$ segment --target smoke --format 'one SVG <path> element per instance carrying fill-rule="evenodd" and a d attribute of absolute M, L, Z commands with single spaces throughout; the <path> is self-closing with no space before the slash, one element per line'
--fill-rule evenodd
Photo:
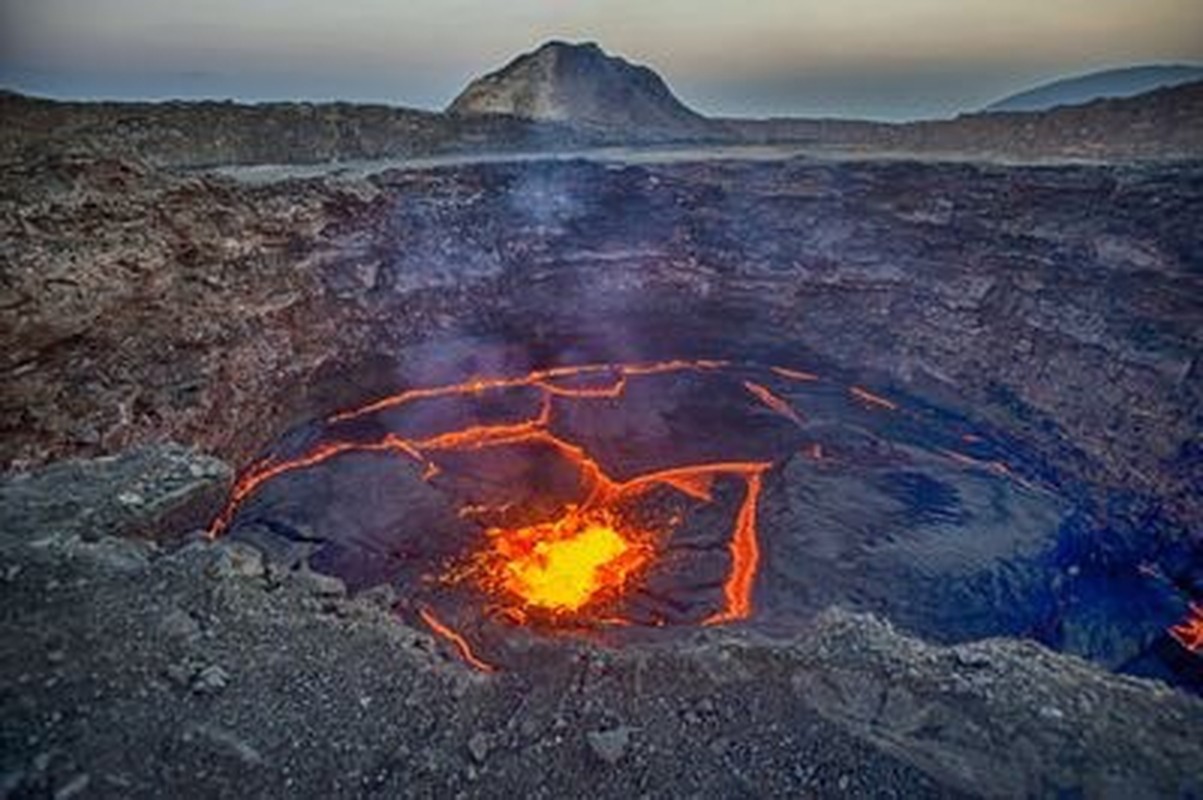
<path fill-rule="evenodd" d="M 517 168 L 504 199 L 509 211 L 522 225 L 546 236 L 562 233 L 570 222 L 581 217 L 585 213 L 586 205 L 573 184 L 569 171 L 574 164 L 564 165 L 552 162 Z"/>
<path fill-rule="evenodd" d="M 472 167 L 411 174 L 396 192 L 384 283 L 409 307 L 437 297 L 438 313 L 421 313 L 435 323 L 422 332 L 428 342 L 397 353 L 399 386 L 436 385 L 480 377 L 512 375 L 547 366 L 604 362 L 634 362 L 672 358 L 748 358 L 754 349 L 781 337 L 772 317 L 775 300 L 741 281 L 751 266 L 796 270 L 798 255 L 775 236 L 776 222 L 767 230 L 752 226 L 757 193 L 731 192 L 721 168 L 711 184 L 678 180 L 677 169 L 580 160 L 480 164 Z M 412 343 L 414 336 L 406 333 L 393 339 Z"/>
<path fill-rule="evenodd" d="M 394 232 L 387 282 L 393 292 L 410 296 L 431 291 L 453 292 L 463 301 L 432 340 L 397 354 L 402 385 L 435 385 L 477 377 L 511 375 L 550 365 L 605 361 L 639 361 L 654 351 L 644 323 L 655 282 L 654 260 L 665 257 L 675 215 L 649 206 L 645 195 L 652 177 L 637 169 L 617 181 L 609 166 L 582 161 L 552 161 L 539 163 L 482 165 L 472 170 L 437 175 L 418 197 L 407 191 L 398 196 L 390 224 Z"/>

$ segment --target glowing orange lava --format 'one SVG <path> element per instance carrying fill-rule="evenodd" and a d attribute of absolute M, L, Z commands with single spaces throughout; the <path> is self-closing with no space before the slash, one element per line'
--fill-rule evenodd
<path fill-rule="evenodd" d="M 817 381 L 820 377 L 813 373 L 783 367 L 773 366 L 769 369 L 780 376 L 799 381 Z"/>
<path fill-rule="evenodd" d="M 1168 633 L 1185 648 L 1194 653 L 1203 654 L 1203 604 L 1191 603 L 1189 615 L 1182 622 L 1169 628 Z"/>
<path fill-rule="evenodd" d="M 556 521 L 519 528 L 494 528 L 487 531 L 491 546 L 479 556 L 485 583 L 499 588 L 529 607 L 554 613 L 575 612 L 596 599 L 621 593 L 630 578 L 650 561 L 654 553 L 646 535 L 636 536 L 626 530 L 610 513 L 584 515 L 570 508 L 567 514 Z"/>
<path fill-rule="evenodd" d="M 936 448 L 938 452 L 959 464 L 970 467 L 989 471 L 1000 477 L 1008 479 L 1027 489 L 1034 491 L 1038 489 L 1034 484 L 1018 475 L 1004 462 L 996 460 L 983 460 L 974 458 L 959 452 L 942 448 Z"/>
<path fill-rule="evenodd" d="M 803 424 L 802 418 L 788 402 L 776 395 L 765 386 L 751 381 L 744 381 L 743 385 L 746 389 L 768 407 L 777 413 L 799 425 Z"/>
<path fill-rule="evenodd" d="M 490 673 L 496 671 L 496 667 L 478 658 L 472 650 L 466 639 L 457 632 L 443 623 L 429 610 L 423 608 L 418 610 L 419 616 L 431 630 L 448 641 L 457 649 L 464 661 L 473 667 L 483 672 Z"/>
<path fill-rule="evenodd" d="M 225 531 L 241 504 L 261 486 L 274 478 L 286 473 L 316 465 L 339 455 L 351 452 L 398 452 L 420 460 L 422 456 L 408 442 L 389 433 L 379 441 L 363 443 L 355 442 L 333 442 L 320 445 L 304 456 L 279 462 L 265 461 L 256 462 L 239 477 L 231 491 L 231 496 L 222 512 L 213 522 L 208 531 L 209 538 L 215 538 Z"/>
<path fill-rule="evenodd" d="M 859 386 L 853 386 L 848 389 L 851 395 L 869 405 L 876 406 L 888 410 L 897 410 L 898 406 L 893 402 L 885 398 L 875 394 Z"/>
<path fill-rule="evenodd" d="M 747 492 L 736 522 L 736 529 L 730 544 L 733 565 L 730 577 L 723 588 L 727 607 L 704 620 L 705 625 L 718 624 L 748 618 L 751 613 L 751 595 L 760 556 L 757 532 L 757 506 L 762 484 L 761 472 L 756 472 L 748 477 Z"/>

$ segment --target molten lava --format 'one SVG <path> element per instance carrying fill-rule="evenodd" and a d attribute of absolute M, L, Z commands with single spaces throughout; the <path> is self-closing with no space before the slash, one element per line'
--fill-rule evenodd
<path fill-rule="evenodd" d="M 769 369 L 777 375 L 797 381 L 815 381 L 819 380 L 819 376 L 813 373 L 777 366 L 773 366 Z"/>
<path fill-rule="evenodd" d="M 556 613 L 575 612 L 594 600 L 621 593 L 631 576 L 647 565 L 654 554 L 646 536 L 637 537 L 623 530 L 610 514 L 583 515 L 571 508 L 566 515 L 552 522 L 512 529 L 496 528 L 488 530 L 490 545 L 480 559 L 486 585 L 498 587 L 525 606 Z"/>
<path fill-rule="evenodd" d="M 705 620 L 704 624 L 710 625 L 734 621 L 746 618 L 751 615 L 751 595 L 759 560 L 759 547 L 757 539 L 757 507 L 762 485 L 761 472 L 755 472 L 748 477 L 747 494 L 738 516 L 735 531 L 730 544 L 732 563 L 731 576 L 724 587 L 726 606 Z"/>
<path fill-rule="evenodd" d="M 758 383 L 750 381 L 744 381 L 744 387 L 767 407 L 800 426 L 805 423 L 796 410 L 786 401 L 779 397 L 766 387 Z"/>
<path fill-rule="evenodd" d="M 893 411 L 898 409 L 897 404 L 879 395 L 873 393 L 859 386 L 853 386 L 849 388 L 849 393 L 854 397 L 862 401 L 867 405 L 874 406 L 887 410 Z"/>
<path fill-rule="evenodd" d="M 1203 654 L 1203 604 L 1191 603 L 1190 608 L 1190 613 L 1182 622 L 1169 628 L 1170 635 L 1185 648 L 1194 653 Z"/>
<path fill-rule="evenodd" d="M 490 673 L 496 671 L 496 667 L 478 658 L 473 651 L 465 638 L 437 618 L 429 609 L 422 608 L 418 610 L 418 615 L 431 630 L 451 643 L 456 649 L 465 662 L 480 671 Z"/>

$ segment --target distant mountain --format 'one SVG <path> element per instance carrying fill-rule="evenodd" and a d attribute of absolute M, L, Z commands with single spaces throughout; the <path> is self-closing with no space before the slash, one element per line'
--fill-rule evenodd
<path fill-rule="evenodd" d="M 980 112 L 951 119 L 900 123 L 876 123 L 841 120 L 788 119 L 756 120 L 716 119 L 730 137 L 746 143 L 769 144 L 792 142 L 870 154 L 879 153 L 966 157 L 1013 160 L 1056 160 L 1125 161 L 1203 159 L 1203 80 L 1121 98 L 1102 99 L 1090 103 L 1028 113 L 1002 113 Z"/>
<path fill-rule="evenodd" d="M 1203 67 L 1184 65 L 1150 65 L 1106 70 L 1056 81 L 1010 96 L 987 107 L 985 112 L 1018 112 L 1047 110 L 1060 106 L 1084 104 L 1098 99 L 1127 97 L 1203 79 Z"/>
<path fill-rule="evenodd" d="M 504 114 L 532 120 L 562 122 L 575 125 L 630 132 L 638 135 L 693 136 L 706 133 L 711 127 L 709 121 L 686 106 L 675 97 L 662 78 L 651 69 L 607 54 L 595 43 L 574 44 L 553 40 L 532 52 L 521 55 L 499 70 L 473 81 L 448 107 L 448 113 L 459 115 Z"/>
<path fill-rule="evenodd" d="M 777 118 L 765 120 L 701 117 L 679 103 L 655 75 L 586 46 L 548 45 L 552 49 L 584 56 L 590 70 L 651 75 L 651 87 L 624 83 L 630 102 L 610 101 L 614 76 L 584 82 L 580 93 L 563 94 L 567 81 L 551 81 L 555 89 L 531 111 L 515 97 L 489 91 L 489 78 L 472 85 L 449 114 L 350 103 L 114 102 L 61 102 L 0 91 L 1 162 L 35 160 L 46 155 L 87 153 L 135 159 L 159 166 L 185 168 L 261 164 L 311 164 L 456 155 L 572 151 L 596 147 L 674 143 L 740 145 L 779 145 L 849 154 L 1027 160 L 1133 161 L 1203 159 L 1203 80 L 1139 94 L 1030 113 L 974 113 L 947 120 L 889 123 L 836 119 Z M 476 110 L 504 101 L 498 113 Z M 546 92 L 548 82 L 528 84 Z M 500 73 L 497 83 L 511 83 Z"/>

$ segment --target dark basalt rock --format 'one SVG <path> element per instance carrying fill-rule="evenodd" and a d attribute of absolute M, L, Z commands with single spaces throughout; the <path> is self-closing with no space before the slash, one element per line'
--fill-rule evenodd
<path fill-rule="evenodd" d="M 3 509 L 3 534 L 7 541 L 28 543 L 34 541 L 63 543 L 78 539 L 97 539 L 102 537 L 173 538 L 204 527 L 223 506 L 234 474 L 225 463 L 178 445 L 132 447 L 118 455 L 92 460 L 63 460 L 37 472 L 14 475 L 0 483 L 0 505 Z"/>
<path fill-rule="evenodd" d="M 191 168 L 236 164 L 291 163 L 321 163 L 389 158 L 412 158 L 446 153 L 524 151 L 588 146 L 599 142 L 597 135 L 553 122 L 537 123 L 511 116 L 461 117 L 401 107 L 344 103 L 274 103 L 246 104 L 229 101 L 117 102 L 62 102 L 9 94 L 0 96 L 0 115 L 5 121 L 4 135 L 0 139 L 0 159 L 27 161 L 46 156 L 81 155 L 142 160 L 160 167 Z"/>

